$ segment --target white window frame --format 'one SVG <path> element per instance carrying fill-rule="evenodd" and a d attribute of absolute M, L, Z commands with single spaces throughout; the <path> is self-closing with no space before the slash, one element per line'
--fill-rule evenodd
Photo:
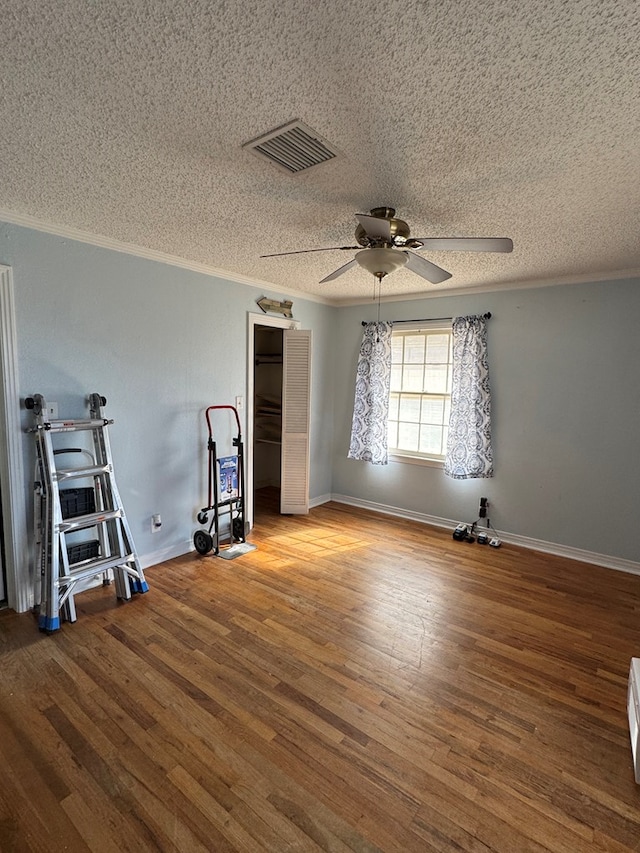
<path fill-rule="evenodd" d="M 389 461 L 431 467 L 440 468 L 444 468 L 444 456 L 440 457 L 389 449 Z M 431 332 L 445 332 L 452 335 L 452 322 L 449 320 L 434 320 L 415 323 L 398 323 L 398 328 L 391 331 L 393 336 L 394 333 L 400 333 L 404 334 L 412 332 L 428 331 Z"/>

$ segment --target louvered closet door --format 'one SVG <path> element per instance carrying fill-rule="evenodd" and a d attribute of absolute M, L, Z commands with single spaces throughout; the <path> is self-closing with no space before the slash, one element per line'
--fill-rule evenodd
<path fill-rule="evenodd" d="M 281 478 L 281 514 L 306 514 L 309 510 L 309 441 L 310 419 L 311 343 L 311 330 L 283 331 L 282 435 Z"/>

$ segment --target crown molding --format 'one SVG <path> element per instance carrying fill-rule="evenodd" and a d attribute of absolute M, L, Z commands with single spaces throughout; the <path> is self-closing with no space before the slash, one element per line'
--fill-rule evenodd
<path fill-rule="evenodd" d="M 0 208 L 0 220 L 8 223 L 102 248 L 169 265 L 251 287 L 282 296 L 293 296 L 296 298 L 327 305 L 336 305 L 335 300 L 331 300 L 296 290 L 283 290 L 273 283 L 244 276 L 240 274 L 145 247 L 120 241 L 106 236 L 89 233 L 73 227 L 46 222 L 31 216 Z"/>
<path fill-rule="evenodd" d="M 155 250 L 87 232 L 68 226 L 51 223 L 32 216 L 0 208 L 0 220 L 5 222 L 99 247 L 153 261 L 178 267 L 279 295 L 290 296 L 333 307 L 347 307 L 372 303 L 371 297 L 347 298 L 343 299 L 322 297 L 299 290 L 285 290 L 272 283 Z M 493 282 L 450 288 L 384 296 L 379 299 L 380 303 L 391 303 L 457 296 L 474 295 L 506 290 L 511 291 L 515 290 L 640 278 L 640 268 L 607 272 L 598 272 L 551 278 L 521 281 Z"/>
<path fill-rule="evenodd" d="M 468 295 L 474 295 L 499 291 L 509 291 L 576 284 L 583 284 L 621 280 L 640 279 L 640 268 L 631 269 L 608 272 L 597 272 L 547 279 L 501 282 L 493 282 L 461 287 L 385 296 L 380 297 L 380 303 L 395 303 L 400 302 Z M 338 307 L 346 307 L 374 303 L 370 296 L 358 298 L 334 300 L 334 304 Z M 375 304 L 379 303 L 376 297 Z"/>

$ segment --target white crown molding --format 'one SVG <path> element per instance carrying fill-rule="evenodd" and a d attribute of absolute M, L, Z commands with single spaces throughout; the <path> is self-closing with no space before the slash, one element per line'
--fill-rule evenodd
<path fill-rule="evenodd" d="M 633 561 L 562 545 L 515 534 L 506 533 L 500 530 L 499 537 L 502 542 L 517 545 L 524 548 L 599 566 L 640 576 L 640 563 Z M 376 512 L 453 530 L 460 520 L 446 519 L 400 508 L 338 494 L 334 494 L 329 498 L 335 502 L 366 509 Z"/>
<path fill-rule="evenodd" d="M 345 298 L 327 298 L 296 290 L 283 290 L 271 282 L 251 278 L 243 275 L 151 249 L 83 231 L 72 227 L 50 223 L 31 216 L 0 208 L 0 220 L 8 223 L 146 259 L 163 263 L 281 295 L 290 296 L 333 307 L 344 307 L 371 304 L 371 297 Z M 600 272 L 546 279 L 509 282 L 492 282 L 456 288 L 450 288 L 381 297 L 380 302 L 388 303 L 487 293 L 505 290 L 509 291 L 563 285 L 640 278 L 640 268 L 608 272 Z"/>
<path fill-rule="evenodd" d="M 0 208 L 0 221 L 31 229 L 137 257 L 178 267 L 209 276 L 233 282 L 279 295 L 298 298 L 326 305 L 336 305 L 335 301 L 300 291 L 284 291 L 273 283 L 244 276 L 240 274 L 137 245 L 124 242 L 101 235 L 92 234 L 72 227 L 45 222 L 29 215 L 21 214 Z"/>
<path fill-rule="evenodd" d="M 626 270 L 592 273 L 548 279 L 508 282 L 500 283 L 496 282 L 484 283 L 479 285 L 428 291 L 409 294 L 384 296 L 380 298 L 380 303 L 391 303 L 467 295 L 473 295 L 501 291 L 509 291 L 576 284 L 583 284 L 640 278 L 640 268 Z M 339 307 L 346 307 L 364 304 L 369 305 L 373 304 L 371 297 L 334 300 L 333 304 Z"/>

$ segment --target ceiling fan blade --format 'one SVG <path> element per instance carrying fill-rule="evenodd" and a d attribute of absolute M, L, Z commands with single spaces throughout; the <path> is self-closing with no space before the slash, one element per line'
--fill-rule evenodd
<path fill-rule="evenodd" d="M 316 248 L 308 250 L 301 250 L 271 254 L 259 256 L 261 258 L 267 258 L 306 253 L 339 250 L 358 250 L 362 248 L 361 246 L 341 246 L 339 247 Z"/>
<path fill-rule="evenodd" d="M 381 239 L 391 243 L 392 239 L 390 220 L 369 215 L 356 214 L 355 217 L 366 233 L 367 237 Z"/>
<path fill-rule="evenodd" d="M 324 278 L 319 282 L 321 284 L 326 283 L 335 279 L 346 272 L 354 266 L 357 265 L 357 261 L 353 259 L 342 266 Z"/>
<path fill-rule="evenodd" d="M 432 283 L 440 283 L 452 277 L 452 274 L 431 262 L 409 251 L 402 252 L 407 256 L 407 260 L 406 267 L 413 272 L 421 276 Z"/>
<path fill-rule="evenodd" d="M 422 249 L 433 251 L 447 250 L 454 251 L 489 252 L 497 252 L 510 253 L 513 249 L 513 241 L 509 238 L 477 238 L 473 237 L 459 238 L 412 238 L 412 240 L 416 240 L 422 243 Z M 419 251 L 420 247 L 414 247 Z"/>

